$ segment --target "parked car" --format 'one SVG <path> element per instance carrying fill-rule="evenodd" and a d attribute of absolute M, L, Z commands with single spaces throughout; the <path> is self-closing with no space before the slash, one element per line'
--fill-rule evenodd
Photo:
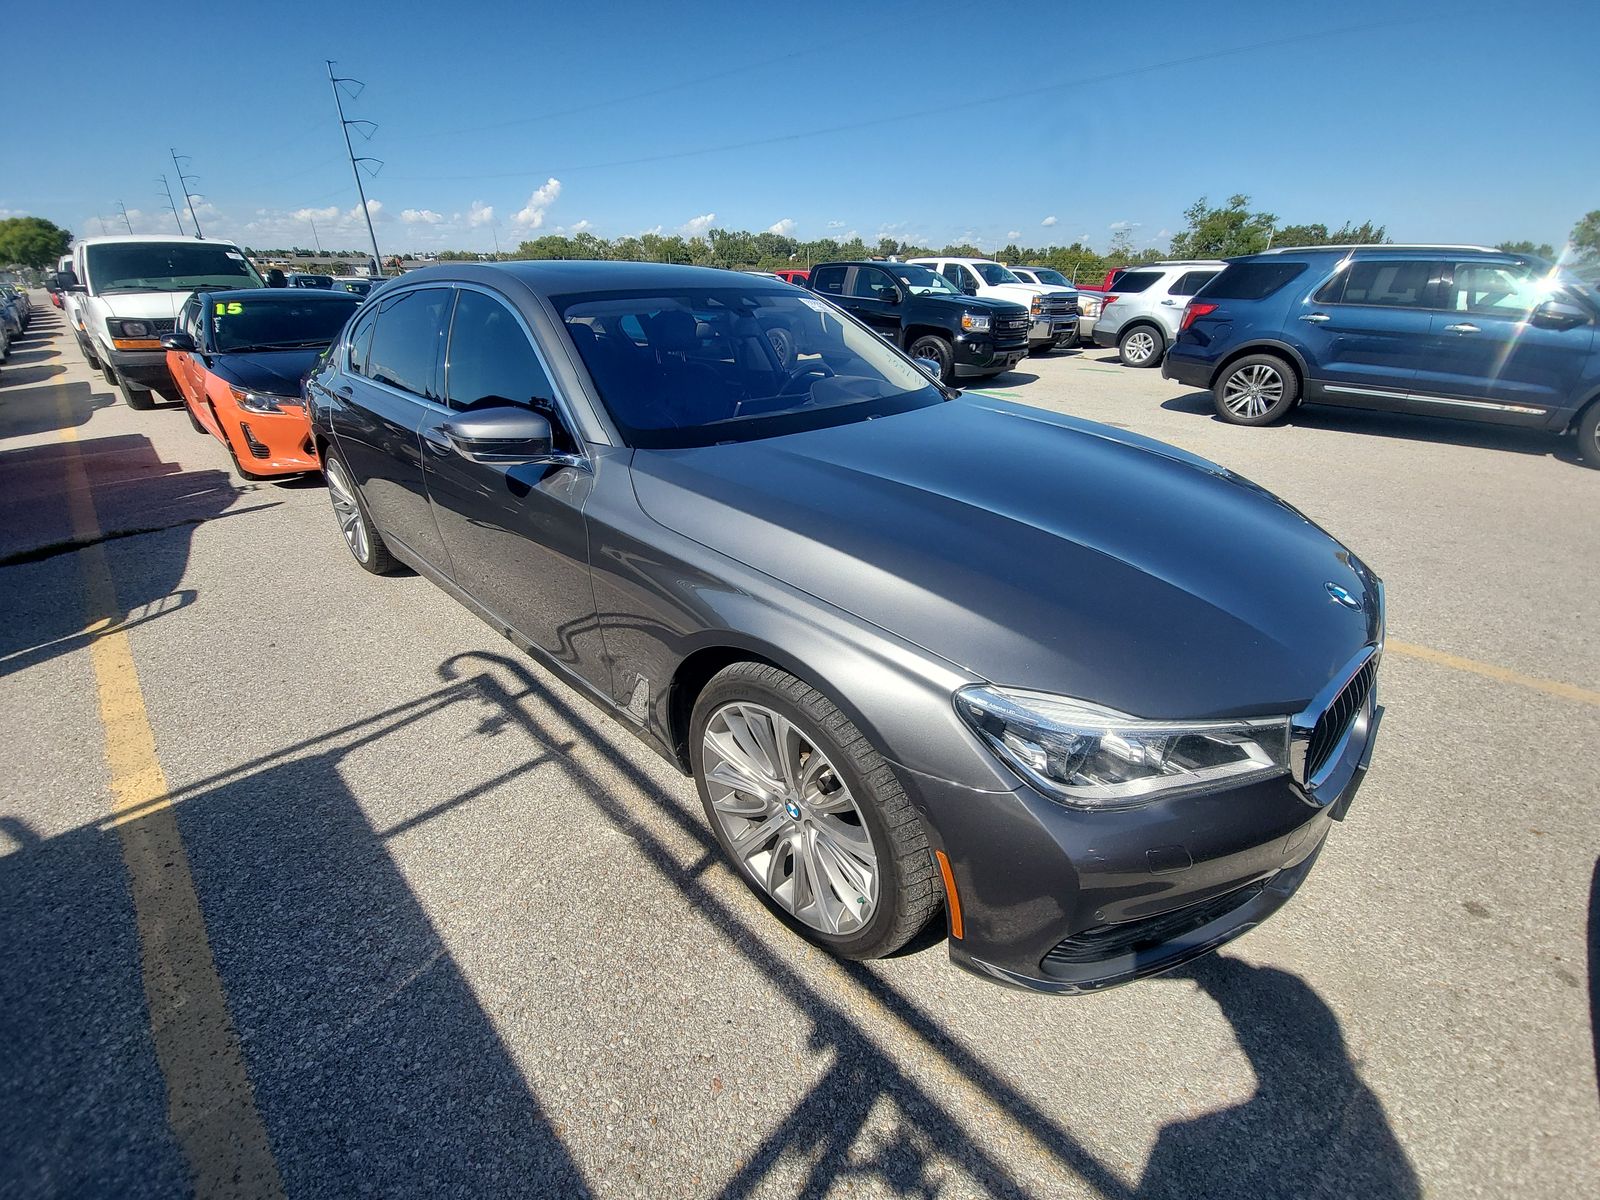
<path fill-rule="evenodd" d="M 964 294 L 1022 304 L 1028 308 L 1033 319 L 1028 340 L 1029 352 L 1038 353 L 1069 344 L 1077 335 L 1077 304 L 1075 291 L 1024 283 L 1000 263 L 989 260 L 965 258 L 931 257 L 907 260 L 940 272 Z"/>
<path fill-rule="evenodd" d="M 810 270 L 784 269 L 773 272 L 776 277 L 794 285 L 807 286 Z"/>
<path fill-rule="evenodd" d="M 289 272 L 285 278 L 285 286 L 292 288 L 315 289 L 331 289 L 335 283 L 331 275 L 297 272 Z"/>
<path fill-rule="evenodd" d="M 1077 345 L 1092 338 L 1093 324 L 1099 313 L 1101 300 L 1099 295 L 1081 290 L 1061 273 L 1053 268 L 1040 266 L 1007 266 L 1023 282 L 1053 288 L 1071 290 L 1076 300 L 1078 319 L 1075 337 L 1068 345 Z"/>
<path fill-rule="evenodd" d="M 1020 304 L 963 295 L 946 278 L 924 266 L 899 262 L 858 261 L 818 264 L 812 270 L 808 285 L 914 358 L 930 361 L 942 383 L 951 384 L 959 377 L 989 377 L 1013 368 L 1026 355 L 1031 316 Z"/>
<path fill-rule="evenodd" d="M 362 278 L 340 278 L 335 281 L 331 290 L 341 291 L 363 297 L 367 296 L 373 290 L 374 280 Z"/>
<path fill-rule="evenodd" d="M 160 338 L 173 330 L 178 309 L 196 289 L 258 288 L 264 284 L 237 245 L 231 242 L 174 235 L 116 235 L 82 239 L 74 245 L 74 264 L 62 278 L 70 297 L 76 298 L 75 313 L 87 357 L 119 391 L 129 407 L 143 410 L 154 406 L 152 391 L 173 402 L 183 399 L 169 371 Z"/>
<path fill-rule="evenodd" d="M 1115 347 L 1123 364 L 1132 367 L 1152 367 L 1159 365 L 1177 333 L 1186 301 L 1221 271 L 1226 264 L 1219 260 L 1186 260 L 1149 264 L 1127 269 L 1117 276 L 1115 290 L 1104 296 L 1102 308 L 1093 329 L 1093 341 L 1099 347 Z"/>
<path fill-rule="evenodd" d="M 160 339 L 193 428 L 216 438 L 230 453 L 240 477 L 249 480 L 315 471 L 321 467 L 311 440 L 300 382 L 359 306 L 361 298 L 347 293 L 288 289 L 255 289 L 240 291 L 209 291 L 193 294 L 180 308 L 175 330 Z"/>
<path fill-rule="evenodd" d="M 32 314 L 32 304 L 26 289 L 13 284 L 0 285 L 0 294 L 4 294 L 13 304 L 24 328 L 31 322 Z"/>
<path fill-rule="evenodd" d="M 952 958 L 991 979 L 1047 991 L 1085 992 L 1169 968 L 1256 926 L 1297 890 L 1365 775 L 1379 716 L 1374 682 L 1383 639 L 1382 585 L 1359 559 L 1289 506 L 1211 463 L 1136 435 L 1045 410 L 943 390 L 896 348 L 832 304 L 787 285 L 707 268 L 599 261 L 440 265 L 410 273 L 363 306 L 306 384 L 311 423 L 343 540 L 368 572 L 408 564 L 581 690 L 696 783 L 709 824 L 736 872 L 790 927 L 843 957 L 889 954 L 945 906 Z M 794 339 L 789 360 L 766 334 L 777 327 Z"/>
<path fill-rule="evenodd" d="M 20 305 L 14 297 L 0 289 L 0 324 L 6 328 L 10 337 L 15 338 L 21 337 L 25 329 L 26 322 Z"/>
<path fill-rule="evenodd" d="M 1280 420 L 1301 402 L 1439 416 L 1576 433 L 1583 462 L 1600 468 L 1600 291 L 1539 259 L 1481 247 L 1382 245 L 1285 249 L 1235 260 L 1190 302 L 1163 374 L 1185 384 L 1212 389 L 1217 414 L 1230 423 L 1259 426 Z"/>

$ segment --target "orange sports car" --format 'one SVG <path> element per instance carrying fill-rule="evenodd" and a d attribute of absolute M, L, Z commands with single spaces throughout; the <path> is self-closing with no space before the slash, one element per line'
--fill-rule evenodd
<path fill-rule="evenodd" d="M 181 307 L 174 332 L 161 337 L 168 364 L 195 430 L 215 436 L 229 450 L 241 478 L 256 479 L 320 470 L 299 383 L 360 304 L 362 298 L 348 293 L 300 289 L 253 289 L 197 292 Z"/>

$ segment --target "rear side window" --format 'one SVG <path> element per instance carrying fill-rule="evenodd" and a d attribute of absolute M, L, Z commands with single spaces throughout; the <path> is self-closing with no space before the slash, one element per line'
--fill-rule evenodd
<path fill-rule="evenodd" d="M 1308 264 L 1304 262 L 1274 262 L 1232 263 L 1224 269 L 1202 289 L 1205 299 L 1223 299 L 1258 300 L 1271 296 L 1305 271 Z"/>
<path fill-rule="evenodd" d="M 392 300 L 379 311 L 365 374 L 375 380 L 429 399 L 438 399 L 435 378 L 441 330 L 451 296 L 451 289 L 429 288 L 407 293 Z"/>
<path fill-rule="evenodd" d="M 1140 293 L 1148 289 L 1163 277 L 1163 272 L 1130 270 L 1124 272 L 1115 279 L 1113 287 L 1116 293 L 1124 295 Z"/>
<path fill-rule="evenodd" d="M 813 291 L 835 295 L 842 294 L 847 269 L 841 266 L 820 268 L 813 272 L 810 281 Z"/>
<path fill-rule="evenodd" d="M 348 366 L 350 370 L 358 374 L 366 375 L 374 323 L 377 315 L 374 309 L 368 311 L 351 332 L 349 340 Z"/>
<path fill-rule="evenodd" d="M 1413 260 L 1368 260 L 1353 262 L 1321 288 L 1314 298 L 1317 303 L 1406 308 L 1430 307 L 1431 282 L 1439 275 L 1441 264 L 1429 261 Z"/>
<path fill-rule="evenodd" d="M 1168 288 L 1169 295 L 1180 296 L 1193 296 L 1208 282 L 1216 276 L 1219 272 L 1215 270 L 1197 270 L 1184 273 Z"/>

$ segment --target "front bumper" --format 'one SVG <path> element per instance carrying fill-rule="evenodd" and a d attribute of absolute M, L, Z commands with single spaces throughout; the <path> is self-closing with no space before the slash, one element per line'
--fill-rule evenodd
<path fill-rule="evenodd" d="M 107 349 L 103 344 L 95 346 L 97 357 L 103 362 L 109 362 L 119 376 L 129 384 L 146 389 L 153 388 L 174 391 L 175 385 L 167 364 L 167 352 L 163 350 L 141 351 L 130 351 Z"/>
<path fill-rule="evenodd" d="M 319 471 L 321 466 L 311 434 L 309 419 L 305 408 L 287 407 L 276 413 L 259 413 L 231 406 L 225 409 L 218 407 L 218 420 L 225 428 L 232 448 L 245 470 L 258 475 L 288 475 Z"/>
<path fill-rule="evenodd" d="M 1343 819 L 1366 773 L 1381 711 L 1369 696 L 1359 739 L 1348 738 L 1327 786 L 1312 795 L 1288 776 L 1205 793 L 1174 797 L 1133 809 L 1098 812 L 1069 808 L 1024 785 L 1006 793 L 979 792 L 907 772 L 906 783 L 935 828 L 936 840 L 949 858 L 962 918 L 962 936 L 949 938 L 951 959 L 962 967 L 1010 986 L 1065 995 L 1096 991 L 1174 968 L 1248 931 L 1280 909 L 1308 875 L 1334 821 Z"/>
<path fill-rule="evenodd" d="M 1014 368 L 1026 355 L 1027 345 L 1012 343 L 997 343 L 987 334 L 961 334 L 955 338 L 955 374 L 968 377 L 993 374 Z"/>
<path fill-rule="evenodd" d="M 1035 318 L 1029 328 L 1028 343 L 1031 349 L 1047 345 L 1053 346 L 1073 339 L 1077 336 L 1078 320 L 1077 315 L 1047 315 Z"/>

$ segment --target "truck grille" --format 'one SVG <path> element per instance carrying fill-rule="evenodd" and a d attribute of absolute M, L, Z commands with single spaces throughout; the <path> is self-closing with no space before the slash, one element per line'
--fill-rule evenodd
<path fill-rule="evenodd" d="M 1062 316 L 1073 315 L 1077 312 L 1074 303 L 1071 299 L 1063 296 L 1046 296 L 1041 297 L 1041 314 L 1049 316 Z"/>
<path fill-rule="evenodd" d="M 1306 780 L 1314 780 L 1327 762 L 1357 715 L 1365 705 L 1372 690 L 1377 666 L 1376 659 L 1370 656 L 1315 722 L 1306 750 Z"/>
<path fill-rule="evenodd" d="M 1031 321 L 1027 314 L 1000 317 L 995 322 L 994 327 L 997 337 L 1006 337 L 1025 336 L 1030 328 Z"/>

